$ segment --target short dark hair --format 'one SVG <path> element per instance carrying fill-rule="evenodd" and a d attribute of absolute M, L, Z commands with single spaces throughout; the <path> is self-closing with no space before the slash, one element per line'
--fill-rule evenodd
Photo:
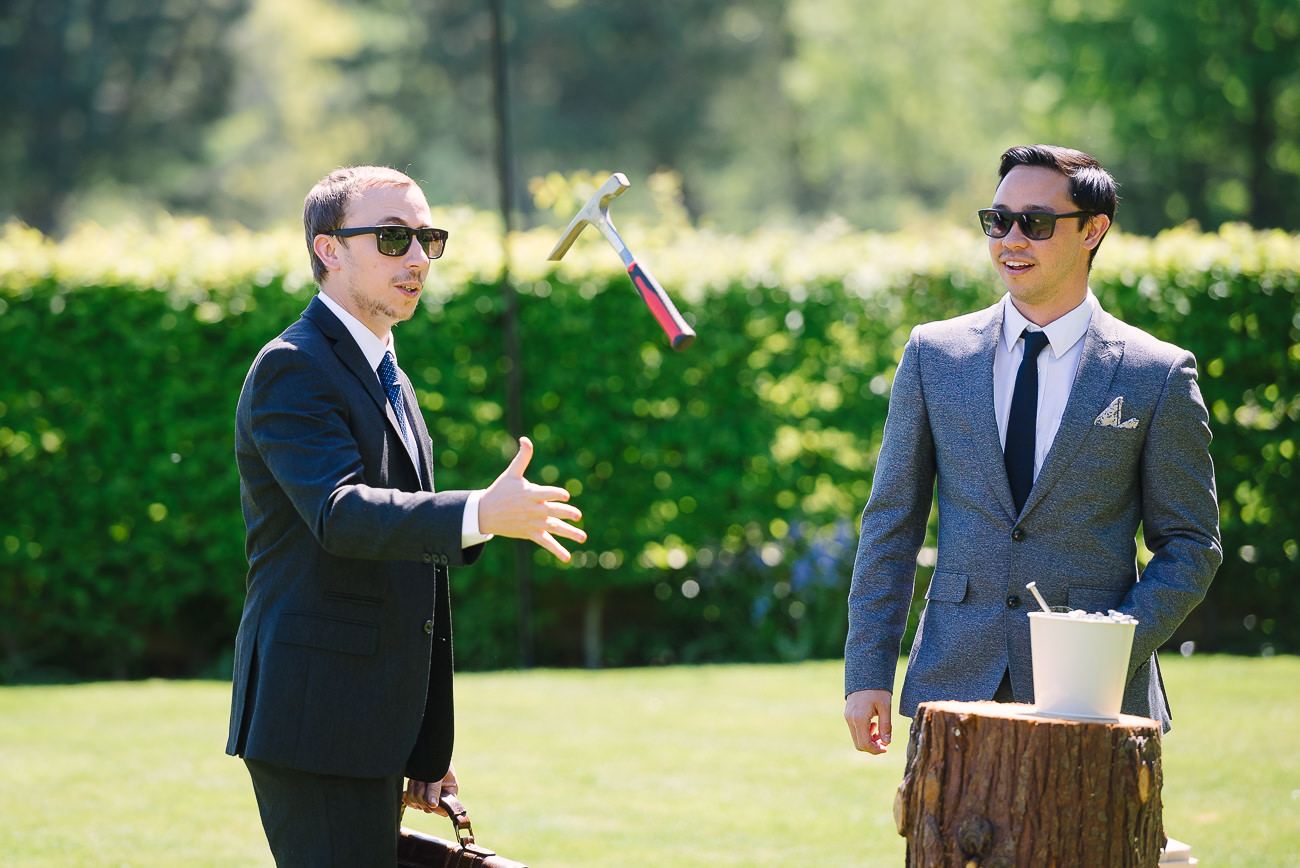
<path fill-rule="evenodd" d="M 1000 182 L 1014 167 L 1023 165 L 1044 167 L 1069 178 L 1068 194 L 1079 210 L 1103 214 L 1113 221 L 1119 199 L 1116 180 L 1092 156 L 1077 150 L 1053 145 L 1036 144 L 1012 147 L 1002 154 L 999 170 Z M 1089 266 L 1100 247 L 1100 241 L 1090 254 Z M 1080 231 L 1084 223 L 1081 219 Z"/>
<path fill-rule="evenodd" d="M 303 223 L 315 281 L 319 286 L 329 272 L 314 250 L 314 240 L 317 235 L 344 227 L 348 205 L 359 193 L 372 188 L 417 186 L 415 181 L 405 174 L 392 168 L 375 166 L 358 166 L 338 169 L 319 181 L 308 194 L 304 202 Z"/>

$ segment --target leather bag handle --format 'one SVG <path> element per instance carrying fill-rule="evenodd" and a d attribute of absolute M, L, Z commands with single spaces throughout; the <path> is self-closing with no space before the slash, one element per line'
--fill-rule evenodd
<path fill-rule="evenodd" d="M 462 847 L 472 845 L 475 841 L 467 809 L 454 794 L 444 793 L 439 800 L 439 804 L 447 813 L 453 824 L 457 840 Z"/>

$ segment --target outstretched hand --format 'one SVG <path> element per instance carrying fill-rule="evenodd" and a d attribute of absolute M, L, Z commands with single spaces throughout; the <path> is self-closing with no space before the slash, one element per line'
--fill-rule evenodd
<path fill-rule="evenodd" d="M 521 437 L 518 452 L 507 468 L 486 490 L 479 502 L 479 528 L 482 533 L 529 540 L 549 551 L 562 561 L 568 562 L 572 556 L 555 537 L 563 537 L 579 543 L 585 542 L 587 537 L 584 531 L 566 522 L 581 520 L 581 511 L 567 503 L 570 496 L 565 488 L 550 486 L 540 486 L 528 481 L 524 476 L 533 455 L 533 445 L 527 437 Z"/>

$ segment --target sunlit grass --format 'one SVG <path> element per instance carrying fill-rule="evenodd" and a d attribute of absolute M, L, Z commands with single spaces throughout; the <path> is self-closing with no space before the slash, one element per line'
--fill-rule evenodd
<path fill-rule="evenodd" d="M 534 867 L 780 865 L 901 866 L 905 847 L 894 831 L 891 802 L 902 771 L 905 720 L 892 753 L 877 759 L 852 752 L 842 718 L 840 664 L 470 674 L 458 677 L 458 770 L 479 841 Z M 242 763 L 223 755 L 229 685 L 211 682 L 149 682 L 0 689 L 0 866 L 270 866 L 250 787 Z M 1209 657 L 1167 660 L 1163 668 L 1174 706 L 1175 730 L 1164 740 L 1166 829 L 1190 844 L 1204 866 L 1300 867 L 1300 658 L 1248 659 Z M 447 837 L 451 827 L 439 817 L 408 816 L 408 824 Z"/>

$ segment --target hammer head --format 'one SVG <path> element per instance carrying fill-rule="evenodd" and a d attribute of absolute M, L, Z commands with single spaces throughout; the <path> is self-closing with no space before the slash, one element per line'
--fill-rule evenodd
<path fill-rule="evenodd" d="M 586 225 L 593 224 L 603 228 L 608 222 L 608 209 L 610 200 L 620 195 L 629 188 L 630 184 L 624 174 L 615 172 L 609 177 L 584 205 L 570 223 L 547 259 L 556 262 L 563 257 Z"/>

